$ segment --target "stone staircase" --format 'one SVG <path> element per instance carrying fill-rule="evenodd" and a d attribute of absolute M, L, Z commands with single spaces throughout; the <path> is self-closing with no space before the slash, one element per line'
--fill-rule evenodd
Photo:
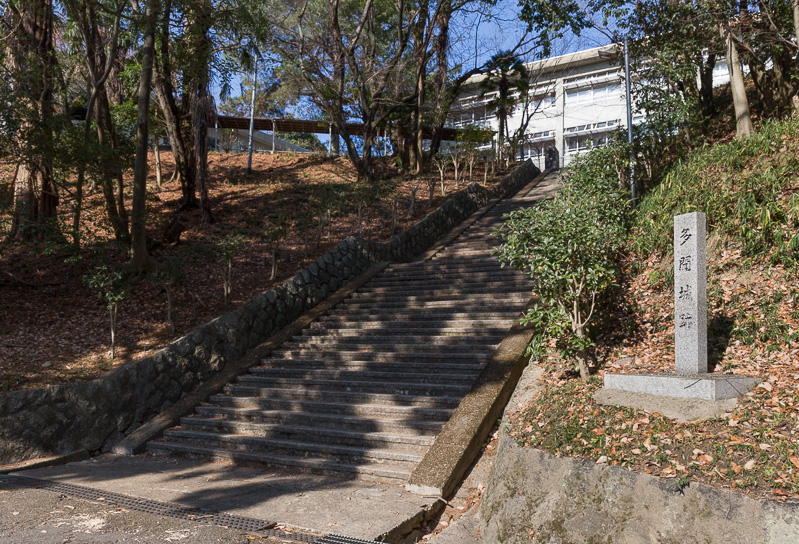
<path fill-rule="evenodd" d="M 452 241 L 424 261 L 390 265 L 342 303 L 276 350 L 267 358 L 180 421 L 180 426 L 166 431 L 162 439 L 148 443 L 150 452 L 198 457 L 231 462 L 251 462 L 295 470 L 330 473 L 371 480 L 405 482 L 443 427 L 529 299 L 531 286 L 525 275 L 510 269 L 502 269 L 490 253 L 497 241 L 490 232 L 502 223 L 502 215 L 518 207 L 536 202 L 555 188 L 556 178 L 548 175 L 539 183 L 528 186 L 512 199 L 495 204 Z"/>

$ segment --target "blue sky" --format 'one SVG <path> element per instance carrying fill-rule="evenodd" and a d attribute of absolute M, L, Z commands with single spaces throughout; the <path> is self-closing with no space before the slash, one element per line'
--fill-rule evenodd
<path fill-rule="evenodd" d="M 488 15 L 472 13 L 459 15 L 451 22 L 451 37 L 453 48 L 451 55 L 451 66 L 461 66 L 464 71 L 481 65 L 497 51 L 511 49 L 524 33 L 525 25 L 517 19 L 518 9 L 518 0 L 499 0 Z M 602 33 L 595 31 L 586 31 L 582 37 L 567 36 L 553 47 L 552 54 L 557 55 L 607 44 L 609 40 Z M 240 74 L 233 78 L 232 94 L 237 96 L 240 92 Z M 213 93 L 218 102 L 219 99 L 219 88 L 214 88 Z M 302 117 L 301 113 L 296 116 Z"/>

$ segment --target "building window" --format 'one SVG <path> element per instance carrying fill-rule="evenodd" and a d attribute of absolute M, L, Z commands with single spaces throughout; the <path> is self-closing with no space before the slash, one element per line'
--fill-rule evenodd
<path fill-rule="evenodd" d="M 577 89 L 572 89 L 567 91 L 565 100 L 566 104 L 577 104 L 586 103 L 614 98 L 621 95 L 621 86 L 618 82 L 610 84 L 593 87 Z"/>
<path fill-rule="evenodd" d="M 618 77 L 618 71 L 614 70 L 610 70 L 587 75 L 571 79 L 564 83 L 568 86 L 576 86 L 590 84 L 606 79 Z"/>
<path fill-rule="evenodd" d="M 566 92 L 565 102 L 567 105 L 574 104 L 587 103 L 593 101 L 593 95 L 591 87 L 586 89 L 577 89 L 571 90 Z"/>
<path fill-rule="evenodd" d="M 538 100 L 535 106 L 536 111 L 540 111 L 548 109 L 555 106 L 556 104 L 554 93 L 537 99 Z"/>
<path fill-rule="evenodd" d="M 608 129 L 612 129 L 618 125 L 619 121 L 617 120 L 611 120 L 607 121 L 604 121 L 582 125 L 577 125 L 564 129 L 564 134 L 576 134 L 588 132 L 603 132 Z"/>

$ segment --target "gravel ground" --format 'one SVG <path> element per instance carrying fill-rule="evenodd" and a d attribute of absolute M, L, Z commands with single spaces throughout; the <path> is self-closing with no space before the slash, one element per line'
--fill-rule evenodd
<path fill-rule="evenodd" d="M 33 489 L 22 489 L 8 490 L 0 489 L 0 543 L 26 543 L 49 544 L 84 543 L 150 543 L 181 542 L 195 544 L 269 542 L 269 540 L 249 535 L 238 531 L 194 521 L 189 521 L 120 509 L 110 505 L 71 498 L 48 491 Z"/>

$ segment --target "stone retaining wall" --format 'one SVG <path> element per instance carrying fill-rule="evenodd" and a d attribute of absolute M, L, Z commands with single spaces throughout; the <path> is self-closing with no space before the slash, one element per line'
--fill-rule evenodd
<path fill-rule="evenodd" d="M 533 179 L 540 171 L 528 160 L 490 190 L 474 183 L 454 195 L 435 211 L 387 243 L 378 243 L 356 238 L 348 238 L 289 280 L 233 311 L 199 327 L 150 357 L 124 365 L 88 383 L 78 383 L 0 394 L 0 465 L 82 449 L 95 453 L 109 450 L 114 443 L 191 391 L 226 365 L 261 343 L 376 262 L 387 261 L 406 262 L 418 256 L 490 199 L 512 195 Z"/>
<path fill-rule="evenodd" d="M 716 544 L 794 544 L 799 541 L 799 504 L 752 499 L 740 492 L 694 483 L 682 488 L 676 479 L 666 479 L 579 459 L 559 458 L 536 449 L 521 447 L 503 429 L 489 479 L 482 497 L 480 510 L 482 542 L 502 544 L 540 543 L 576 544 L 581 543 L 632 544 L 649 543 L 670 544 L 695 543 Z"/>

